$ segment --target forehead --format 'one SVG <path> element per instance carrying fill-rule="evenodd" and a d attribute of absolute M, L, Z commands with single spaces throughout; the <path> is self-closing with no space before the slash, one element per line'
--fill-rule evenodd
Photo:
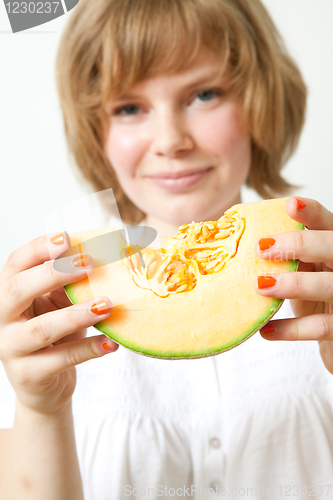
<path fill-rule="evenodd" d="M 143 93 L 147 91 L 157 91 L 164 88 L 169 89 L 188 89 L 202 85 L 208 84 L 213 86 L 226 84 L 227 78 L 225 68 L 220 59 L 212 50 L 202 48 L 199 52 L 197 58 L 189 65 L 184 64 L 184 67 L 176 72 L 169 71 L 165 73 L 161 72 L 140 81 L 134 84 L 128 89 L 117 97 L 124 98 L 128 95 Z"/>

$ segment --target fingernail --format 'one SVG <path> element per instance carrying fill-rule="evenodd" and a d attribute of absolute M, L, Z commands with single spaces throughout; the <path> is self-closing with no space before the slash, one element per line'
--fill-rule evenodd
<path fill-rule="evenodd" d="M 296 204 L 297 210 L 301 210 L 303 209 L 307 206 L 306 204 L 301 198 L 297 197 L 296 198 Z"/>
<path fill-rule="evenodd" d="M 77 268 L 81 268 L 80 267 L 84 268 L 89 266 L 90 264 L 90 259 L 88 255 L 84 254 L 81 254 L 77 256 L 72 260 L 72 265 Z"/>
<path fill-rule="evenodd" d="M 264 289 L 273 287 L 276 283 L 276 278 L 272 276 L 258 276 L 257 278 L 258 288 L 260 289 Z"/>
<path fill-rule="evenodd" d="M 105 300 L 101 300 L 92 304 L 90 308 L 91 312 L 97 315 L 103 315 L 109 313 L 111 310 L 111 308 L 109 308 Z"/>
<path fill-rule="evenodd" d="M 65 237 L 64 233 L 60 233 L 50 238 L 50 242 L 55 245 L 59 245 L 57 246 L 63 245 L 65 241 Z"/>
<path fill-rule="evenodd" d="M 265 335 L 269 335 L 274 333 L 275 331 L 275 327 L 273 325 L 269 324 L 267 324 L 261 329 L 261 333 Z"/>
<path fill-rule="evenodd" d="M 277 241 L 273 238 L 263 238 L 261 239 L 260 239 L 258 243 L 259 243 L 259 247 L 261 251 L 264 251 L 272 247 L 276 242 Z"/>
<path fill-rule="evenodd" d="M 104 350 L 110 351 L 113 349 L 106 343 L 108 342 L 104 342 L 103 344 L 102 342 L 102 346 Z"/>

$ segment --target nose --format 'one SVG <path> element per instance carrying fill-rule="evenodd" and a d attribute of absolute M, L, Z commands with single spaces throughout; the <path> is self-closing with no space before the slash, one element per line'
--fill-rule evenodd
<path fill-rule="evenodd" d="M 152 150 L 155 155 L 160 156 L 164 156 L 170 158 L 177 158 L 185 155 L 194 149 L 194 141 L 190 130 L 186 120 L 181 114 L 173 110 L 167 109 L 156 113 L 155 119 L 153 125 L 153 135 Z"/>

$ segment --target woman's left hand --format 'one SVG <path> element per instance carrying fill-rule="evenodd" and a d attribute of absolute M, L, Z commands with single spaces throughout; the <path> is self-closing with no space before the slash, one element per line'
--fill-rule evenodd
<path fill-rule="evenodd" d="M 291 258 L 299 260 L 298 272 L 276 274 L 257 278 L 254 285 L 257 292 L 261 295 L 277 298 L 290 299 L 296 318 L 270 321 L 260 332 L 264 339 L 289 341 L 300 340 L 318 340 L 321 356 L 328 371 L 333 374 L 333 214 L 318 202 L 308 198 L 290 197 L 286 203 L 286 209 L 289 216 L 304 225 L 310 230 L 287 232 L 267 237 L 276 241 L 268 241 L 259 240 L 256 247 L 256 252 L 261 258 L 269 260 L 286 260 Z M 260 251 L 260 247 L 266 246 L 270 243 L 274 243 L 269 249 Z"/>

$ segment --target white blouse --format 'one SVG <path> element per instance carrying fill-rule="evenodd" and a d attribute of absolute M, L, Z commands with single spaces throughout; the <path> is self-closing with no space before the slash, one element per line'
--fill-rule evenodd
<path fill-rule="evenodd" d="M 73 399 L 73 407 L 78 454 L 84 486 L 85 500 L 122 500 L 126 498 L 170 498 L 216 499 L 224 497 L 237 498 L 275 498 L 292 496 L 333 499 L 333 376 L 326 370 L 321 359 L 317 342 L 267 342 L 258 333 L 238 347 L 217 356 L 194 360 L 159 360 L 139 355 L 122 347 L 116 352 L 78 366 L 78 380 Z M 14 395 L 1 366 L 0 379 L 0 428 L 11 428 L 14 412 Z M 285 301 L 275 318 L 292 317 L 292 312 L 289 301 Z M 88 334 L 93 335 L 99 332 L 91 328 Z"/>

